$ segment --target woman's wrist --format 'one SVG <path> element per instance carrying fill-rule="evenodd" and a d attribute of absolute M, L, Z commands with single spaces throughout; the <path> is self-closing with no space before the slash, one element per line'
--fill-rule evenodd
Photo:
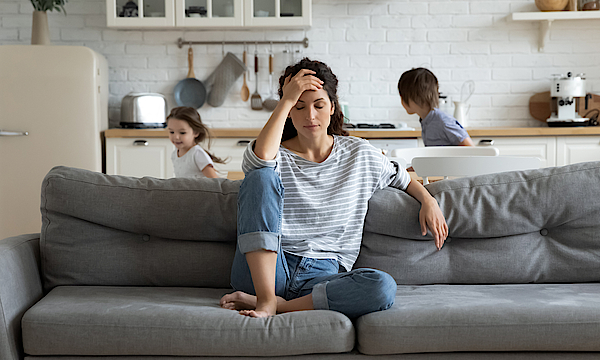
<path fill-rule="evenodd" d="M 432 196 L 430 194 L 423 199 L 422 204 L 423 205 L 438 206 L 437 200 Z"/>
<path fill-rule="evenodd" d="M 293 100 L 289 99 L 284 96 L 279 102 L 277 106 L 281 108 L 281 110 L 288 112 L 295 106 L 297 101 L 295 103 Z"/>
<path fill-rule="evenodd" d="M 423 203 L 436 204 L 437 206 L 437 201 L 427 190 L 427 194 L 423 197 Z"/>

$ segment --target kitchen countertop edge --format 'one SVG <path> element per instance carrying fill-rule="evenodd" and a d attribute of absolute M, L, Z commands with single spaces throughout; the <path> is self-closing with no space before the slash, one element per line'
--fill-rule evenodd
<path fill-rule="evenodd" d="M 517 128 L 480 128 L 466 129 L 471 137 L 496 136 L 507 137 L 530 136 L 569 136 L 578 135 L 582 136 L 591 135 L 600 135 L 600 126 L 589 126 L 587 127 L 539 127 Z M 103 131 L 105 138 L 135 138 L 139 137 L 154 138 L 168 138 L 168 133 L 166 129 L 129 129 L 114 128 Z M 379 138 L 383 139 L 388 138 L 417 138 L 421 137 L 421 130 L 415 130 L 410 131 L 402 130 L 349 130 L 350 135 L 365 138 L 369 138 L 374 139 Z M 210 131 L 214 138 L 256 138 L 262 129 L 255 128 L 212 128 Z"/>

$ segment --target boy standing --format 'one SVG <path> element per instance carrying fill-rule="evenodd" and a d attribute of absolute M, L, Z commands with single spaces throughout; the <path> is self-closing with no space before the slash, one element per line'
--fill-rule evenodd
<path fill-rule="evenodd" d="M 424 68 L 414 68 L 403 73 L 400 78 L 398 84 L 398 90 L 401 97 L 401 102 L 403 106 L 409 114 L 419 114 L 422 130 L 422 138 L 425 146 L 455 146 L 459 145 L 468 146 L 473 146 L 474 144 L 466 131 L 455 118 L 441 111 L 438 107 L 439 100 L 438 81 L 434 74 L 430 71 Z"/>

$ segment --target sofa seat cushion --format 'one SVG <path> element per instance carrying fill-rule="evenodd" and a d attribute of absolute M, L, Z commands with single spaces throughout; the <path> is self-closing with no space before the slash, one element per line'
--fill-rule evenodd
<path fill-rule="evenodd" d="M 360 352 L 372 355 L 387 354 L 467 351 L 600 351 L 600 284 L 505 284 L 501 285 L 445 285 L 399 286 L 394 304 L 389 310 L 368 314 L 359 318 L 356 323 L 358 348 Z"/>
<path fill-rule="evenodd" d="M 185 356 L 274 356 L 319 353 L 335 353 L 351 351 L 355 343 L 355 332 L 352 322 L 342 314 L 331 311 L 310 311 L 287 313 L 264 319 L 251 318 L 240 315 L 235 311 L 219 308 L 219 298 L 232 290 L 203 288 L 62 286 L 56 288 L 25 313 L 22 321 L 24 352 L 29 355 L 74 355 L 121 356 L 128 355 Z"/>

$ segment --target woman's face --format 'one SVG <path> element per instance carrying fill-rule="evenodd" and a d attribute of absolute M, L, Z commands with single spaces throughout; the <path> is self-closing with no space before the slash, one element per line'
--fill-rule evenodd
<path fill-rule="evenodd" d="M 329 98 L 327 91 L 322 89 L 311 91 L 305 91 L 300 97 L 298 101 L 289 113 L 293 124 L 299 134 L 308 137 L 313 137 L 316 135 L 326 134 L 331 120 L 331 116 L 334 112 L 334 107 Z"/>

